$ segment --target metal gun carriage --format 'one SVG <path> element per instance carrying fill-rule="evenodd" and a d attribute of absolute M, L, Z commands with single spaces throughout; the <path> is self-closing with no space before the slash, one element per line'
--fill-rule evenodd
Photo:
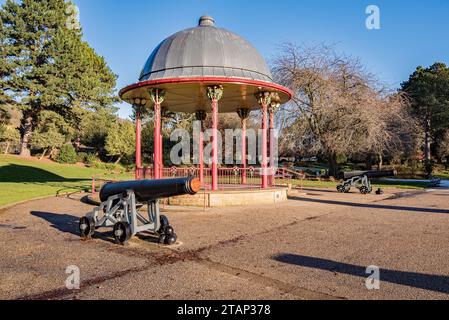
<path fill-rule="evenodd" d="M 370 179 L 377 178 L 396 176 L 398 171 L 394 170 L 386 170 L 380 171 L 363 171 L 345 172 L 340 174 L 340 178 L 344 181 L 337 185 L 337 190 L 342 193 L 348 193 L 352 187 L 357 188 L 363 194 L 368 194 L 373 191 Z"/>
<path fill-rule="evenodd" d="M 115 239 L 118 244 L 124 244 L 132 237 L 141 232 L 147 231 L 155 236 L 159 237 L 159 243 L 170 245 L 176 242 L 177 237 L 166 216 L 160 214 L 159 199 L 182 195 L 194 195 L 199 191 L 201 185 L 199 180 L 191 177 L 185 178 L 153 180 L 147 180 L 129 181 L 114 183 L 108 183 L 101 189 L 100 194 L 101 205 L 81 219 L 79 225 L 80 234 L 82 238 L 90 238 L 94 234 L 96 229 L 103 227 L 113 227 L 113 234 Z M 141 209 L 146 205 L 147 207 L 147 218 L 142 214 Z"/>

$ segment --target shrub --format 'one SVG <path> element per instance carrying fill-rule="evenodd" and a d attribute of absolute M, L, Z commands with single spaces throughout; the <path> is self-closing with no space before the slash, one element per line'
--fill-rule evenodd
<path fill-rule="evenodd" d="M 429 179 L 431 177 L 434 170 L 435 165 L 434 161 L 430 160 L 431 161 L 426 160 L 424 166 L 426 175 Z"/>
<path fill-rule="evenodd" d="M 88 163 L 88 166 L 96 169 L 106 170 L 106 163 L 102 162 L 102 161 L 96 158 L 94 159 L 90 159 Z"/>
<path fill-rule="evenodd" d="M 96 155 L 91 153 L 89 155 L 88 153 L 85 160 L 87 165 L 92 165 L 96 162 L 100 160 L 96 157 Z"/>
<path fill-rule="evenodd" d="M 69 164 L 73 164 L 77 162 L 78 158 L 75 148 L 71 144 L 67 144 L 62 146 L 60 151 L 56 159 L 57 162 L 62 163 Z"/>
<path fill-rule="evenodd" d="M 77 155 L 77 161 L 80 162 L 86 163 L 87 162 L 87 158 L 88 154 L 84 152 L 78 152 Z"/>

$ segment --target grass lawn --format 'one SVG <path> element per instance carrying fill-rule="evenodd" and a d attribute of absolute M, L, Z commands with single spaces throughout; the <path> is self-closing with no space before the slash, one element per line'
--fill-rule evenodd
<path fill-rule="evenodd" d="M 63 165 L 55 163 L 41 162 L 33 159 L 29 160 L 13 156 L 0 155 L 0 206 L 11 204 L 17 202 L 36 198 L 46 196 L 56 195 L 61 193 L 74 192 L 90 188 L 92 176 L 100 176 L 109 179 L 119 179 L 132 178 L 132 174 L 128 173 L 118 174 L 111 173 L 104 170 L 94 169 L 76 165 Z"/>
<path fill-rule="evenodd" d="M 442 179 L 449 180 L 449 170 L 439 170 L 433 175 L 436 177 Z"/>
<path fill-rule="evenodd" d="M 411 189 L 424 189 L 429 185 L 424 182 L 418 182 L 386 181 L 379 181 L 373 180 L 372 182 L 373 188 L 388 188 Z M 306 187 L 325 188 L 336 188 L 337 182 L 324 181 L 320 181 L 304 180 L 302 182 L 302 186 L 308 188 Z M 291 180 L 286 183 L 290 183 L 293 185 L 301 185 L 301 182 L 298 180 Z"/>
<path fill-rule="evenodd" d="M 114 173 L 103 170 L 85 167 L 78 165 L 63 165 L 46 161 L 40 161 L 33 159 L 25 159 L 15 156 L 0 155 L 0 206 L 11 204 L 18 202 L 35 198 L 85 190 L 90 189 L 92 176 L 112 180 L 126 180 L 133 179 L 133 173 Z M 384 188 L 389 187 L 409 189 L 422 189 L 427 187 L 427 183 L 417 182 L 373 181 L 374 188 L 380 187 Z M 303 180 L 302 187 L 336 188 L 337 182 Z M 299 180 L 286 181 L 296 186 L 302 184 Z"/>

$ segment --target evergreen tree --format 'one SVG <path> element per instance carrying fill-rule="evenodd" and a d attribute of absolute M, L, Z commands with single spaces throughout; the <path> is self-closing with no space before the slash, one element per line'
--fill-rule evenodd
<path fill-rule="evenodd" d="M 8 0 L 0 12 L 0 18 L 2 22 L 2 51 L 6 52 L 6 58 L 0 61 L 5 71 L 1 76 L 0 95 L 7 88 L 9 92 L 13 92 L 18 106 L 22 109 L 23 117 L 21 129 L 22 141 L 21 155 L 26 156 L 30 154 L 29 143 L 39 115 L 44 110 L 52 110 L 65 117 L 73 126 L 79 123 L 73 108 L 87 108 L 92 109 L 109 107 L 115 101 L 114 92 L 116 77 L 107 66 L 103 58 L 98 56 L 93 49 L 81 39 L 82 33 L 76 21 L 76 14 L 73 4 L 64 0 L 23 0 L 18 3 Z"/>
<path fill-rule="evenodd" d="M 16 109 L 9 105 L 0 105 L 0 141 L 6 143 L 4 151 L 4 155 L 9 153 L 10 146 L 12 143 L 16 143 L 20 141 L 20 132 L 16 129 L 20 126 L 21 114 Z"/>
<path fill-rule="evenodd" d="M 9 152 L 10 147 L 12 143 L 15 143 L 20 141 L 20 136 L 19 131 L 15 128 L 9 125 L 0 125 L 0 141 L 7 143 L 4 150 L 4 154 L 8 154 Z"/>
<path fill-rule="evenodd" d="M 133 123 L 129 121 L 118 121 L 117 123 L 113 123 L 109 128 L 105 147 L 108 155 L 113 156 L 117 158 L 116 163 L 120 162 L 122 158 L 126 156 L 131 157 L 135 150 L 135 127 Z"/>
<path fill-rule="evenodd" d="M 431 175 L 431 141 L 436 141 L 435 137 L 442 131 L 449 129 L 449 69 L 444 63 L 436 63 L 428 68 L 418 67 L 414 73 L 410 76 L 409 80 L 402 84 L 402 90 L 408 94 L 411 100 L 410 108 L 412 113 L 419 121 L 425 134 L 425 154 L 427 173 Z"/>
<path fill-rule="evenodd" d="M 35 149 L 43 150 L 41 160 L 47 153 L 49 149 L 51 158 L 55 149 L 60 148 L 66 143 L 71 141 L 70 140 L 73 130 L 60 115 L 52 111 L 42 111 L 39 116 L 38 123 L 34 133 L 30 141 L 31 146 Z"/>
<path fill-rule="evenodd" d="M 9 89 L 6 82 L 7 77 L 11 74 L 11 65 L 7 58 L 6 43 L 6 39 L 3 24 L 3 20 L 0 14 L 0 108 L 1 108 L 12 101 L 11 97 L 8 94 Z"/>
<path fill-rule="evenodd" d="M 116 120 L 117 122 L 117 117 L 108 110 L 104 108 L 102 108 L 95 112 L 78 109 L 80 112 L 77 117 L 80 119 L 78 127 L 75 134 L 79 139 L 79 143 L 95 148 L 96 152 L 102 155 L 106 155 L 104 150 L 106 142 L 106 138 L 108 133 L 109 128 Z"/>

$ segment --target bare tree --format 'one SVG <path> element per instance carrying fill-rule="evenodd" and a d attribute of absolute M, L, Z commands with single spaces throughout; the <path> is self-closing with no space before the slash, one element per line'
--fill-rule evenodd
<path fill-rule="evenodd" d="M 449 130 L 448 130 L 441 134 L 441 138 L 439 143 L 437 151 L 437 155 L 441 160 L 445 160 L 446 168 L 447 166 L 447 162 L 449 159 Z"/>
<path fill-rule="evenodd" d="M 279 116 L 284 118 L 284 126 L 283 134 L 289 135 L 289 146 L 281 145 L 280 149 L 291 148 L 294 140 L 295 147 L 311 153 L 321 153 L 328 159 L 331 175 L 336 176 L 338 172 L 337 158 L 341 155 L 349 155 L 362 152 L 373 152 L 381 156 L 389 149 L 396 149 L 399 143 L 398 134 L 407 118 L 407 113 L 403 112 L 404 100 L 401 96 L 389 94 L 385 88 L 380 85 L 373 75 L 366 72 L 359 60 L 343 55 L 337 55 L 331 46 L 321 45 L 313 47 L 300 47 L 290 44 L 284 44 L 281 52 L 273 62 L 273 72 L 277 80 L 294 91 L 294 96 L 291 102 L 284 107 Z"/>

